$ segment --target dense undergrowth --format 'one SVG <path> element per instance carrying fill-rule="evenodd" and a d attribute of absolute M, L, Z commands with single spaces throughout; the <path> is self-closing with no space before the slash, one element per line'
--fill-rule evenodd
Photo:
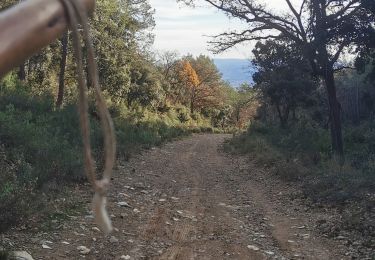
<path fill-rule="evenodd" d="M 328 131 L 305 122 L 299 122 L 287 128 L 256 122 L 250 126 L 247 132 L 237 135 L 224 146 L 228 151 L 248 154 L 255 163 L 285 181 L 297 183 L 302 189 L 303 196 L 309 201 L 311 206 L 335 208 L 340 214 L 340 218 L 335 220 L 326 220 L 317 226 L 321 232 L 330 237 L 336 237 L 340 234 L 351 234 L 361 240 L 362 245 L 372 250 L 374 249 L 375 233 L 375 192 L 375 130 L 374 125 L 365 124 L 357 127 L 346 127 L 344 132 L 345 150 L 345 163 L 331 157 L 330 142 Z"/>
<path fill-rule="evenodd" d="M 79 182 L 84 180 L 82 165 L 82 148 L 76 104 L 66 104 L 62 109 L 56 109 L 54 103 L 54 96 L 47 94 L 41 96 L 32 94 L 30 88 L 14 82 L 2 81 L 0 94 L 0 167 L 2 171 L 0 178 L 0 231 L 5 230 L 35 210 L 38 206 L 35 199 L 40 190 L 44 191 L 48 183 Z M 187 135 L 193 132 L 212 132 L 215 130 L 209 125 L 210 121 L 201 117 L 196 120 L 179 120 L 181 111 L 172 110 L 163 115 L 143 109 L 138 111 L 131 111 L 119 105 L 112 105 L 110 109 L 114 120 L 116 130 L 119 159 L 128 159 L 131 154 L 142 149 L 158 145 L 178 137 Z M 100 168 L 101 158 L 102 138 L 98 120 L 94 108 L 90 108 L 93 153 Z"/>
<path fill-rule="evenodd" d="M 265 167 L 281 178 L 288 181 L 302 181 L 305 195 L 314 201 L 334 205 L 342 205 L 348 202 L 366 199 L 375 189 L 375 128 L 366 124 L 356 127 L 346 128 L 344 132 L 345 150 L 345 163 L 331 157 L 330 138 L 327 130 L 317 127 L 307 122 L 299 122 L 287 128 L 281 128 L 277 125 L 268 125 L 257 122 L 250 127 L 247 132 L 234 137 L 226 148 L 243 153 L 249 153 L 257 164 Z"/>

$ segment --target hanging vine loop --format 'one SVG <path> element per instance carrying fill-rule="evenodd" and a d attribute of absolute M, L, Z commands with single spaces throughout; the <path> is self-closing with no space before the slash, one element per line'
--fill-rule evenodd
<path fill-rule="evenodd" d="M 84 163 L 85 174 L 92 185 L 95 192 L 93 200 L 93 211 L 96 222 L 102 231 L 108 234 L 112 231 L 112 225 L 105 207 L 106 201 L 106 195 L 109 188 L 112 172 L 116 156 L 116 146 L 114 129 L 112 120 L 99 84 L 99 78 L 97 65 L 95 59 L 95 54 L 89 28 L 87 13 L 79 1 L 71 0 L 60 0 L 64 6 L 73 36 L 74 55 L 77 63 L 76 69 L 79 93 L 78 106 L 79 118 L 83 143 Z M 90 139 L 90 124 L 88 112 L 88 92 L 87 81 L 84 71 L 83 52 L 81 42 L 81 36 L 79 30 L 79 23 L 82 27 L 83 35 L 83 39 L 87 49 L 87 63 L 89 82 L 93 85 L 93 89 L 95 94 L 96 104 L 99 114 L 101 126 L 104 138 L 104 167 L 102 179 L 98 180 L 96 176 L 96 168 L 92 153 Z"/>

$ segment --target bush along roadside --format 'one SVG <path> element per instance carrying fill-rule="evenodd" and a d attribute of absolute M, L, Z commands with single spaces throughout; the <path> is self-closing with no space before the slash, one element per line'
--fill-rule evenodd
<path fill-rule="evenodd" d="M 375 132 L 372 127 L 366 126 L 345 129 L 346 159 L 344 165 L 330 157 L 329 137 L 328 132 L 305 123 L 297 124 L 283 129 L 277 126 L 256 122 L 250 126 L 247 132 L 236 135 L 224 145 L 228 152 L 247 154 L 257 166 L 265 168 L 270 173 L 287 182 L 294 182 L 300 186 L 307 203 L 313 207 L 333 208 L 340 214 L 340 218 L 317 224 L 320 231 L 329 237 L 336 237 L 340 235 L 356 237 L 361 245 L 371 250 L 375 250 L 375 175 L 374 160 L 375 150 L 373 146 L 375 139 Z"/>

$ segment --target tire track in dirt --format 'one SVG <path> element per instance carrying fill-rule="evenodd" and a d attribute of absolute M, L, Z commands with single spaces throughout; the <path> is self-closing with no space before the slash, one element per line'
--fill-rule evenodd
<path fill-rule="evenodd" d="M 197 232 L 197 227 L 193 225 L 184 219 L 180 219 L 176 224 L 173 230 L 171 239 L 174 241 L 174 245 L 167 249 L 165 253 L 160 256 L 156 257 L 156 259 L 164 260 L 179 259 L 193 259 L 197 256 L 193 254 L 195 249 L 188 245 L 191 236 Z M 190 146 L 188 151 L 184 152 L 178 159 L 182 163 L 181 168 L 176 168 L 176 173 L 180 170 L 180 174 L 185 176 L 185 178 L 190 179 L 192 183 L 191 184 L 194 189 L 191 194 L 191 199 L 189 205 L 185 210 L 189 212 L 194 215 L 198 206 L 199 200 L 199 192 L 198 188 L 199 184 L 196 174 L 194 170 L 191 166 L 192 161 L 192 157 L 198 143 L 196 142 Z"/>
<path fill-rule="evenodd" d="M 253 181 L 249 186 L 249 192 L 254 200 L 263 208 L 265 218 L 271 225 L 271 229 L 270 229 L 272 236 L 282 252 L 286 254 L 290 257 L 308 259 L 317 259 L 326 260 L 333 259 L 333 255 L 330 254 L 328 248 L 325 248 L 321 241 L 311 238 L 310 232 L 306 230 L 310 221 L 294 217 L 289 216 L 288 211 L 277 206 L 277 203 L 272 202 L 272 194 L 265 195 L 265 191 L 254 185 Z M 300 235 L 302 239 L 296 239 L 296 235 Z"/>
<path fill-rule="evenodd" d="M 234 158 L 218 150 L 226 136 L 202 135 L 190 140 L 181 141 L 181 147 L 177 153 L 173 152 L 173 158 L 167 159 L 178 163 L 170 163 L 171 169 L 164 169 L 166 174 L 170 174 L 165 180 L 176 179 L 178 188 L 169 196 L 177 196 L 181 198 L 177 204 L 167 205 L 170 218 L 176 210 L 190 214 L 194 218 L 182 218 L 166 227 L 171 232 L 165 232 L 171 242 L 169 247 L 160 255 L 153 258 L 162 260 L 177 259 L 282 259 L 335 259 L 334 255 L 324 245 L 326 241 L 322 242 L 309 231 L 300 227 L 311 224 L 287 214 L 288 210 L 279 207 L 280 203 L 275 203 L 277 188 L 273 191 L 267 190 L 265 183 L 259 181 L 255 178 L 249 178 L 252 174 L 257 175 L 262 173 L 255 168 L 240 172 L 242 166 L 250 164 L 242 159 Z M 249 221 L 256 228 L 258 232 L 245 228 Z M 251 207 L 243 208 L 244 199 L 251 200 Z M 239 191 L 247 197 L 243 199 L 236 197 Z M 308 233 L 308 238 L 302 236 Z M 243 212 L 249 215 L 238 214 Z M 252 248 L 247 245 L 256 245 Z"/>
<path fill-rule="evenodd" d="M 224 239 L 225 234 L 229 233 L 234 230 L 232 220 L 229 213 L 222 207 L 218 206 L 221 201 L 225 201 L 225 191 L 218 187 L 211 190 L 212 182 L 211 178 L 213 174 L 218 179 L 223 172 L 223 162 L 221 157 L 217 156 L 217 144 L 215 138 L 209 139 L 207 144 L 198 138 L 193 142 L 189 144 L 188 149 L 174 159 L 179 161 L 178 167 L 174 167 L 174 174 L 178 175 L 176 179 L 180 179 L 182 186 L 177 195 L 182 198 L 178 206 L 179 212 L 183 212 L 186 216 L 176 221 L 170 239 L 173 243 L 163 254 L 154 258 L 162 260 L 177 259 L 221 259 L 237 253 L 237 259 L 265 259 L 262 255 L 252 251 L 246 248 L 246 243 L 240 244 L 239 238 L 231 239 Z M 190 192 L 190 195 L 186 194 L 186 190 Z M 212 219 L 216 219 L 215 223 Z M 217 238 L 214 236 L 222 236 Z"/>
<path fill-rule="evenodd" d="M 132 260 L 144 259 L 165 260 L 218 260 L 225 259 L 252 260 L 275 259 L 348 259 L 345 255 L 345 248 L 340 247 L 333 241 L 320 236 L 314 232 L 314 224 L 320 215 L 311 211 L 307 212 L 302 204 L 291 200 L 289 195 L 296 191 L 295 187 L 286 185 L 248 161 L 245 157 L 226 154 L 220 147 L 229 135 L 195 135 L 189 138 L 169 143 L 159 148 L 153 148 L 135 157 L 121 166 L 114 176 L 108 207 L 114 226 L 118 229 L 109 237 L 104 237 L 94 226 L 90 210 L 91 195 L 87 186 L 79 189 L 71 196 L 82 196 L 86 204 L 86 212 L 71 218 L 63 223 L 57 222 L 59 227 L 49 233 L 44 231 L 28 232 L 11 232 L 3 237 L 11 241 L 15 250 L 26 249 L 37 259 L 118 259 L 122 256 Z M 87 255 L 81 255 L 76 247 L 84 245 L 91 250 Z M 50 250 L 42 249 L 40 240 L 52 242 Z M 117 203 L 121 201 L 128 203 L 129 207 L 121 207 Z"/>

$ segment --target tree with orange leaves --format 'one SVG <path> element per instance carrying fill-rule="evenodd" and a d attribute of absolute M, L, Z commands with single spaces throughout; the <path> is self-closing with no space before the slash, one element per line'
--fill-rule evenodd
<path fill-rule="evenodd" d="M 202 55 L 196 58 L 188 56 L 180 63 L 179 80 L 185 87 L 186 95 L 188 98 L 191 113 L 193 113 L 199 109 L 218 106 L 222 100 L 220 88 L 223 84 L 220 73 L 218 71 L 212 60 L 208 57 Z"/>

